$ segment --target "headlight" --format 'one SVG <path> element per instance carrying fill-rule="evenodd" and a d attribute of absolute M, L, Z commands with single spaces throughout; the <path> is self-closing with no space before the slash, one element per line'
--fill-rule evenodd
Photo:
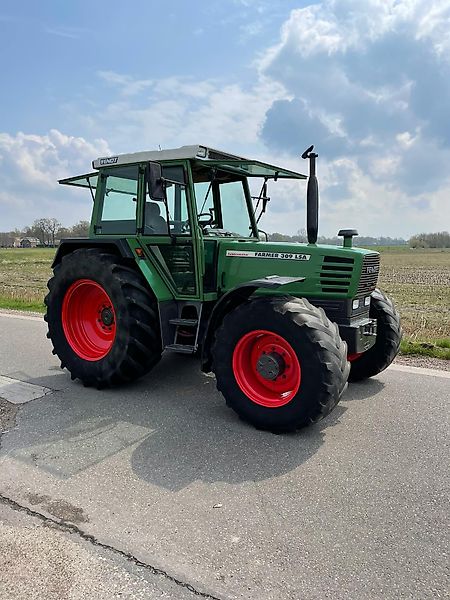
<path fill-rule="evenodd" d="M 367 297 L 365 297 L 364 301 L 364 305 L 367 306 L 371 305 L 370 304 L 371 297 L 369 296 Z"/>
<path fill-rule="evenodd" d="M 359 308 L 359 306 L 360 300 L 358 299 L 354 299 L 356 300 L 353 300 L 352 306 L 353 310 L 355 310 Z"/>

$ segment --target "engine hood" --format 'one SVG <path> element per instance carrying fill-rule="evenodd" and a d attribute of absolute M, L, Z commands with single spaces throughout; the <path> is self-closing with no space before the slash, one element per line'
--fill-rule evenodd
<path fill-rule="evenodd" d="M 359 248 L 345 248 L 336 246 L 277 242 L 263 242 L 255 240 L 219 240 L 218 274 L 220 287 L 224 292 L 245 281 L 271 275 L 298 277 L 305 277 L 304 282 L 291 284 L 283 288 L 286 293 L 308 297 L 328 297 L 349 298 L 356 297 L 363 266 L 367 260 L 372 260 L 372 280 L 378 276 L 379 253 Z"/>

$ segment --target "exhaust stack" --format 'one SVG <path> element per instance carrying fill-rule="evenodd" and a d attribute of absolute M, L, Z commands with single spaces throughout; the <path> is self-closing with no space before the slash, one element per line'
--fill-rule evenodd
<path fill-rule="evenodd" d="M 318 182 L 316 176 L 316 159 L 319 155 L 313 152 L 314 147 L 312 144 L 302 155 L 302 159 L 309 159 L 309 176 L 307 186 L 307 235 L 309 244 L 314 244 L 317 242 L 318 232 L 318 207 L 319 203 Z"/>

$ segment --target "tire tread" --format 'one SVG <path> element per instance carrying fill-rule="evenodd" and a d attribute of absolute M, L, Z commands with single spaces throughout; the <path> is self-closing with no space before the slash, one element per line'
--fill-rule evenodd
<path fill-rule="evenodd" d="M 146 283 L 142 275 L 136 270 L 122 263 L 120 258 L 96 248 L 81 248 L 65 256 L 54 269 L 54 273 L 47 283 L 49 291 L 44 300 L 47 310 L 45 319 L 49 325 L 48 335 L 53 343 L 53 352 L 59 356 L 61 351 L 59 335 L 55 334 L 55 320 L 60 319 L 60 315 L 53 314 L 54 295 L 58 292 L 58 281 L 65 273 L 76 272 L 76 265 L 81 260 L 96 261 L 99 266 L 99 273 L 106 268 L 109 277 L 119 284 L 124 304 L 129 313 L 128 323 L 130 328 L 125 352 L 121 361 L 106 372 L 99 375 L 94 375 L 85 369 L 76 366 L 81 361 L 75 361 L 71 369 L 71 379 L 81 379 L 84 385 L 100 388 L 121 384 L 135 379 L 147 373 L 160 359 L 162 350 L 159 333 L 159 319 L 155 299 L 146 287 Z M 63 362 L 62 367 L 67 367 L 67 359 Z"/>
<path fill-rule="evenodd" d="M 212 369 L 216 374 L 216 383 L 218 391 L 224 395 L 227 405 L 234 409 L 242 419 L 248 420 L 239 408 L 239 406 L 227 392 L 227 385 L 217 373 L 217 365 L 224 361 L 230 360 L 223 349 L 224 345 L 221 341 L 226 339 L 234 325 L 233 321 L 250 309 L 253 314 L 258 313 L 261 319 L 261 324 L 265 322 L 268 310 L 273 310 L 287 316 L 293 326 L 307 329 L 310 338 L 315 344 L 323 370 L 323 378 L 319 385 L 318 400 L 314 405 L 314 409 L 309 412 L 307 419 L 303 416 L 280 427 L 268 423 L 264 425 L 251 423 L 259 429 L 266 429 L 276 433 L 297 430 L 311 423 L 315 423 L 330 413 L 337 404 L 346 387 L 350 367 L 347 361 L 347 345 L 340 337 L 337 325 L 331 322 L 322 309 L 314 306 L 305 299 L 288 297 L 250 299 L 225 316 L 216 333 L 212 348 L 212 354 L 213 360 Z"/>

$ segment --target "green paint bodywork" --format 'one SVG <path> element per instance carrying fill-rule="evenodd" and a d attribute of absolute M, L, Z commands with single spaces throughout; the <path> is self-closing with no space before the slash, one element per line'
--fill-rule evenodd
<path fill-rule="evenodd" d="M 335 246 L 277 242 L 250 241 L 246 242 L 232 241 L 221 241 L 219 253 L 219 280 L 222 284 L 224 292 L 245 281 L 271 275 L 298 277 L 306 277 L 303 282 L 283 286 L 282 290 L 268 293 L 288 293 L 295 296 L 321 298 L 353 298 L 356 294 L 361 271 L 363 256 L 371 252 L 358 248 L 346 249 Z M 320 280 L 320 274 L 324 256 L 348 257 L 354 260 L 352 275 L 348 293 L 323 292 Z M 309 260 L 298 260 L 275 258 L 262 258 L 226 256 L 227 250 L 282 254 L 304 254 L 310 256 Z M 338 276 L 347 272 L 336 270 Z"/>
<path fill-rule="evenodd" d="M 175 296 L 171 291 L 169 283 L 164 279 L 164 273 L 160 274 L 151 261 L 147 258 L 140 258 L 136 252 L 136 249 L 142 250 L 141 242 L 134 238 L 128 238 L 127 241 L 136 258 L 137 265 L 153 291 L 156 297 L 160 302 L 168 300 L 173 300 Z"/>

